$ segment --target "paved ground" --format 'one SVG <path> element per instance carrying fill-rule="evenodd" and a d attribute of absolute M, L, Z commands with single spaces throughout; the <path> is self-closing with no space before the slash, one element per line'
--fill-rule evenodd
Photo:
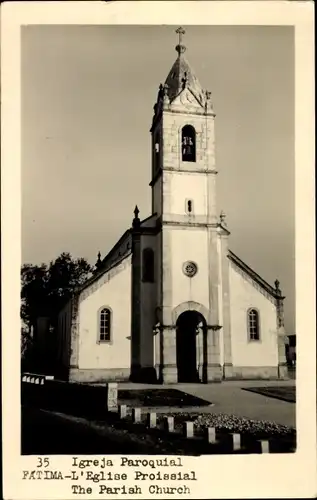
<path fill-rule="evenodd" d="M 178 384 L 165 386 L 168 388 L 172 388 L 180 390 L 214 403 L 212 407 L 200 407 L 190 411 L 221 413 L 227 413 L 259 420 L 269 420 L 284 425 L 295 427 L 296 421 L 296 404 L 271 398 L 258 394 L 242 390 L 246 387 L 295 385 L 294 379 L 286 381 L 226 381 L 221 383 L 207 384 Z M 136 389 L 155 388 L 155 385 L 125 383 L 118 384 L 118 389 Z M 159 408 L 155 411 L 161 412 L 166 411 L 166 408 Z M 169 411 L 177 411 L 177 408 L 170 408 Z M 182 411 L 188 411 L 188 409 L 183 408 Z"/>

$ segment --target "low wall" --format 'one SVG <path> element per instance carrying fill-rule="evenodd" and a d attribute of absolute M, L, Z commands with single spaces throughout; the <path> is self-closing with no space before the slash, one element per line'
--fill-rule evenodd
<path fill-rule="evenodd" d="M 49 380 L 40 375 L 28 376 L 27 378 L 23 375 L 21 385 L 21 403 L 33 405 L 45 409 L 74 414 L 98 416 L 110 411 L 117 411 L 118 406 L 117 395 L 117 383 L 108 383 L 101 386 L 76 383 L 72 383 L 56 380 Z"/>

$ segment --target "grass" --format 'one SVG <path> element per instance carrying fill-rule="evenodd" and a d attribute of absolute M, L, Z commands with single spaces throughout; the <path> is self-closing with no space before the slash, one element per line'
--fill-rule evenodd
<path fill-rule="evenodd" d="M 266 387 L 254 387 L 244 388 L 244 390 L 260 394 L 269 397 L 281 400 L 292 403 L 296 403 L 296 390 L 294 386 L 268 386 Z"/>
<path fill-rule="evenodd" d="M 176 408 L 193 407 L 208 406 L 212 404 L 210 402 L 176 389 L 143 389 L 121 390 L 118 391 L 118 400 L 119 404 L 126 404 L 127 406 L 138 407 L 146 407 L 150 408 L 159 407 L 167 407 Z"/>

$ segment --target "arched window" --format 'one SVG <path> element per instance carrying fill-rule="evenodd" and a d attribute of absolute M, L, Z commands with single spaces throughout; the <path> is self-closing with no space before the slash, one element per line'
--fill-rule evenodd
<path fill-rule="evenodd" d="M 252 308 L 253 309 L 249 309 L 248 314 L 247 320 L 248 322 L 248 332 L 249 340 L 259 340 L 260 338 L 259 317 L 259 313 L 256 309 Z"/>
<path fill-rule="evenodd" d="M 142 273 L 143 281 L 146 282 L 153 282 L 154 280 L 154 253 L 152 249 L 150 248 L 146 248 L 143 250 Z"/>
<path fill-rule="evenodd" d="M 111 340 L 112 315 L 112 313 L 110 309 L 106 307 L 105 307 L 100 310 L 99 315 L 99 342 L 110 342 Z"/>
<path fill-rule="evenodd" d="M 196 133 L 194 128 L 190 125 L 187 125 L 183 127 L 182 132 L 182 161 L 191 162 L 196 162 Z"/>

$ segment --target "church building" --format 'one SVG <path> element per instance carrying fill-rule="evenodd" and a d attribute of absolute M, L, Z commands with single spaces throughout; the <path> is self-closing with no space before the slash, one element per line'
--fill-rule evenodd
<path fill-rule="evenodd" d="M 178 28 L 177 57 L 163 85 L 159 87 L 151 128 L 152 154 L 151 176 L 152 204 L 151 215 L 143 220 L 136 205 L 132 223 L 105 258 L 99 254 L 94 274 L 75 294 L 59 315 L 57 336 L 58 340 L 57 364 L 61 373 L 70 380 L 86 382 L 118 381 L 126 380 L 165 383 L 200 382 L 205 383 L 230 379 L 285 378 L 287 374 L 284 339 L 283 296 L 277 280 L 273 286 L 269 284 L 228 248 L 230 234 L 223 213 L 218 214 L 216 202 L 218 173 L 215 161 L 215 117 L 211 93 L 203 89 L 185 57 L 186 50 L 182 40 L 184 29 Z"/>

